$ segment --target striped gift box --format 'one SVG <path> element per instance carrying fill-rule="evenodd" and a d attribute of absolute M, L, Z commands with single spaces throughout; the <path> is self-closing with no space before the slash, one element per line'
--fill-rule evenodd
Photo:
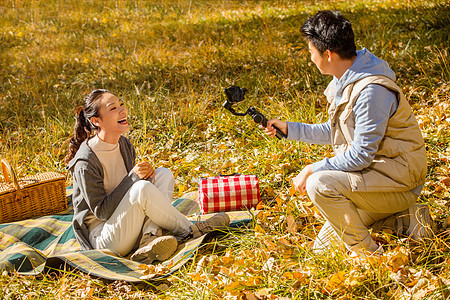
<path fill-rule="evenodd" d="M 259 183 L 256 175 L 220 175 L 220 176 L 200 178 L 199 189 L 199 203 L 202 214 L 221 212 L 244 210 L 256 207 L 260 199 Z"/>

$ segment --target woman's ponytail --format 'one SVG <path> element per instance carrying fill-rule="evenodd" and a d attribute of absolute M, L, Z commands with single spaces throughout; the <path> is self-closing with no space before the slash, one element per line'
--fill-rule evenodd
<path fill-rule="evenodd" d="M 66 158 L 66 163 L 73 159 L 80 146 L 91 134 L 92 130 L 98 129 L 90 122 L 90 117 L 98 117 L 100 108 L 99 101 L 104 93 L 110 93 L 104 89 L 97 89 L 93 91 L 85 98 L 84 105 L 79 107 L 75 111 L 75 115 L 76 119 L 73 137 L 70 139 L 69 146 L 69 152 Z"/>
<path fill-rule="evenodd" d="M 75 110 L 75 119 L 76 117 L 74 132 L 72 137 L 69 143 L 69 153 L 66 159 L 66 164 L 74 157 L 80 146 L 82 142 L 88 138 L 91 132 L 90 125 L 86 121 L 84 114 L 83 107 L 81 106 Z"/>

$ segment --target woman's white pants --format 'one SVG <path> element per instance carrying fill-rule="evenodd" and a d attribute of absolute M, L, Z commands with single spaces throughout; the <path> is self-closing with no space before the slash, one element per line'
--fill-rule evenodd
<path fill-rule="evenodd" d="M 151 181 L 143 180 L 137 181 L 127 192 L 114 212 L 108 220 L 95 227 L 90 233 L 89 240 L 94 249 L 103 249 L 107 248 L 123 256 L 127 255 L 134 247 L 142 234 L 150 233 L 155 234 L 160 228 L 165 229 L 177 236 L 184 237 L 190 234 L 192 223 L 182 214 L 177 209 L 171 205 L 174 187 L 174 177 L 171 171 L 166 168 L 156 168 L 154 177 Z"/>

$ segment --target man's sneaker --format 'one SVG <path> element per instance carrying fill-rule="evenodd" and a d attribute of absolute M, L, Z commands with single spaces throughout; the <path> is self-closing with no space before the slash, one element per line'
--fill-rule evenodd
<path fill-rule="evenodd" d="M 219 213 L 204 221 L 200 222 L 198 222 L 190 226 L 190 227 L 192 231 L 193 238 L 196 238 L 201 236 L 207 233 L 217 230 L 222 230 L 228 227 L 230 223 L 230 219 L 228 215 L 225 213 Z"/>
<path fill-rule="evenodd" d="M 178 245 L 177 239 L 173 236 L 156 236 L 149 234 L 145 234 L 142 239 L 140 244 L 143 245 L 142 241 L 148 242 L 147 245 L 140 248 L 130 257 L 131 260 L 147 264 L 151 264 L 155 260 L 163 261 L 168 259 L 176 250 Z"/>
<path fill-rule="evenodd" d="M 432 227 L 431 218 L 428 206 L 423 204 L 414 204 L 408 209 L 409 221 L 409 227 L 407 230 L 407 235 L 414 240 L 420 240 L 424 238 L 430 238 L 432 234 Z"/>

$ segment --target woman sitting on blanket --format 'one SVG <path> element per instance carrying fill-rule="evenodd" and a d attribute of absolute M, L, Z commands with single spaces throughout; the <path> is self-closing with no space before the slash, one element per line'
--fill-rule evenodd
<path fill-rule="evenodd" d="M 162 261 L 168 259 L 177 249 L 178 241 L 191 237 L 195 238 L 213 230 L 226 228 L 230 224 L 229 216 L 224 213 L 217 214 L 205 221 L 194 224 L 171 205 L 174 186 L 174 177 L 169 169 L 160 167 L 155 170 L 151 164 L 145 161 L 135 164 L 135 151 L 129 139 L 121 134 L 128 132 L 127 110 L 120 99 L 107 90 L 98 89 L 91 92 L 86 98 L 83 106 L 77 109 L 75 129 L 69 146 L 68 167 L 73 177 L 73 197 L 74 213 L 73 226 L 77 240 L 84 249 L 109 249 L 124 257 L 139 245 L 138 250 L 131 255 L 131 259 L 148 264 L 156 260 Z M 161 236 L 164 229 L 175 235 Z M 91 136 L 91 131 L 96 134 Z"/>

